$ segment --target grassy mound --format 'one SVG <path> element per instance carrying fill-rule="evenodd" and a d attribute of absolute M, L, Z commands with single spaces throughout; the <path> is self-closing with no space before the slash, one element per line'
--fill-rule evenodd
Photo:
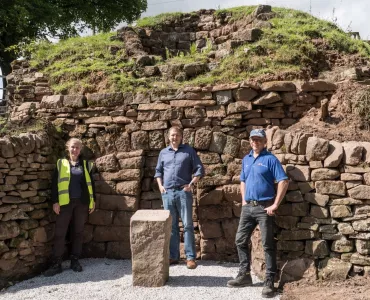
<path fill-rule="evenodd" d="M 160 77 L 140 78 L 135 77 L 135 63 L 126 57 L 123 43 L 114 39 L 115 33 L 106 33 L 88 37 L 71 38 L 55 44 L 41 43 L 36 46 L 32 53 L 31 64 L 39 68 L 43 72 L 49 75 L 52 88 L 58 93 L 81 93 L 99 91 L 128 91 L 152 88 L 154 86 L 165 86 L 178 87 L 184 85 L 192 85 L 234 82 L 271 74 L 290 73 L 294 74 L 307 69 L 321 71 L 317 61 L 328 51 L 336 51 L 343 54 L 355 54 L 368 58 L 370 57 L 370 45 L 362 41 L 351 38 L 334 24 L 314 17 L 310 14 L 295 10 L 282 8 L 273 8 L 276 17 L 268 21 L 274 26 L 270 29 L 264 29 L 262 37 L 256 42 L 243 45 L 236 49 L 233 54 L 219 61 L 212 71 L 185 82 L 162 82 Z M 173 58 L 169 54 L 165 61 L 158 59 L 157 64 L 168 64 L 198 62 L 209 62 L 210 46 L 200 53 L 196 51 L 196 46 L 192 45 L 189 55 L 181 53 Z M 137 21 L 137 27 L 147 27 L 160 28 L 161 24 L 182 18 L 182 13 L 171 13 L 141 19 Z M 231 14 L 231 21 L 238 21 L 254 11 L 255 6 L 244 6 L 230 9 L 215 11 L 216 16 L 225 13 Z"/>

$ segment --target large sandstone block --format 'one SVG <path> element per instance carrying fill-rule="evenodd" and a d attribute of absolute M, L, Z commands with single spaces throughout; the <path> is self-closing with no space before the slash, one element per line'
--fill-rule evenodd
<path fill-rule="evenodd" d="M 329 141 L 329 148 L 327 156 L 324 161 L 324 167 L 337 167 L 340 163 L 344 154 L 343 147 L 341 143 L 334 141 Z"/>
<path fill-rule="evenodd" d="M 322 194 L 331 194 L 341 196 L 345 196 L 346 194 L 346 190 L 345 183 L 342 181 L 327 181 L 323 180 L 325 181 L 317 181 L 315 184 L 316 192 Z"/>
<path fill-rule="evenodd" d="M 347 142 L 342 144 L 344 149 L 344 161 L 346 165 L 358 165 L 361 161 L 364 148 L 359 142 L 355 142 L 351 141 L 352 142 Z"/>
<path fill-rule="evenodd" d="M 348 191 L 350 197 L 356 199 L 369 200 L 370 198 L 370 186 L 364 185 L 360 185 L 356 187 L 349 190 Z"/>
<path fill-rule="evenodd" d="M 307 160 L 310 161 L 320 161 L 325 159 L 329 149 L 329 142 L 326 140 L 320 138 L 314 137 L 309 137 L 307 141 L 306 154 Z"/>
<path fill-rule="evenodd" d="M 319 267 L 319 278 L 329 280 L 345 280 L 347 277 L 348 273 L 351 268 L 351 263 L 342 261 L 342 260 L 334 258 L 327 258 L 320 262 Z"/>
<path fill-rule="evenodd" d="M 313 181 L 328 180 L 332 180 L 337 178 L 340 176 L 340 172 L 339 171 L 335 169 L 319 168 L 318 169 L 314 169 L 311 173 L 311 180 Z"/>
<path fill-rule="evenodd" d="M 286 171 L 289 178 L 295 181 L 306 182 L 306 181 L 310 181 L 310 171 L 308 166 L 288 165 L 287 164 Z"/>
<path fill-rule="evenodd" d="M 163 286 L 169 277 L 169 247 L 172 223 L 172 218 L 168 210 L 140 210 L 135 213 L 131 219 L 131 226 L 130 235 L 132 258 L 132 268 L 133 286 L 157 287 Z"/>
<path fill-rule="evenodd" d="M 281 270 L 281 275 L 280 284 L 284 283 L 299 280 L 303 278 L 314 280 L 316 279 L 316 269 L 314 260 L 307 258 L 300 258 L 292 260 L 289 261 L 285 264 L 284 265 Z"/>

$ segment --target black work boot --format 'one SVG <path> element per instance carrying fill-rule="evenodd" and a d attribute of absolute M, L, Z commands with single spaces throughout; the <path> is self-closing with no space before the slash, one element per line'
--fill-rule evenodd
<path fill-rule="evenodd" d="M 77 257 L 75 256 L 71 256 L 71 261 L 70 268 L 75 272 L 82 272 L 82 267 L 79 262 Z"/>
<path fill-rule="evenodd" d="M 268 276 L 265 281 L 264 284 L 264 286 L 262 292 L 262 297 L 265 298 L 271 298 L 275 296 L 274 278 L 273 276 Z"/>
<path fill-rule="evenodd" d="M 227 283 L 227 287 L 232 287 L 230 288 L 239 287 L 245 287 L 250 286 L 253 284 L 250 272 L 243 271 L 239 271 L 239 272 L 236 278 L 228 281 Z"/>
<path fill-rule="evenodd" d="M 62 272 L 62 265 L 61 267 L 62 259 L 60 258 L 54 258 L 51 265 L 50 266 L 43 274 L 44 276 L 49 277 L 53 276 Z"/>

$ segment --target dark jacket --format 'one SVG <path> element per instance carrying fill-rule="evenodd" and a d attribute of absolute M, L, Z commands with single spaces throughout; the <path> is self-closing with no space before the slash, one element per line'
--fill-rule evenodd
<path fill-rule="evenodd" d="M 56 166 L 52 177 L 51 192 L 51 200 L 53 204 L 59 202 L 58 199 L 58 170 Z M 82 203 L 87 204 L 91 203 L 90 202 L 90 198 L 87 185 L 86 182 L 85 172 L 83 172 L 83 183 L 81 187 L 82 189 L 82 195 L 81 199 Z M 95 196 L 95 186 L 92 174 L 93 174 L 94 168 L 94 166 L 90 172 L 89 172 L 91 179 L 94 201 L 94 203 L 96 199 Z M 83 159 L 79 159 L 79 163 L 83 166 Z"/>

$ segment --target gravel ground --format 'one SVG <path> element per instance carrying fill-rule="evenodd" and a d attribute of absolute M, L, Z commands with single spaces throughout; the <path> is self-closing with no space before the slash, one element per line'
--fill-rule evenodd
<path fill-rule="evenodd" d="M 84 273 L 76 273 L 69 269 L 69 262 L 63 262 L 64 272 L 50 278 L 39 276 L 16 284 L 0 294 L 0 299 L 18 300 L 37 299 L 47 300 L 56 299 L 97 299 L 102 300 L 125 299 L 143 300 L 154 299 L 206 299 L 213 300 L 217 299 L 248 300 L 261 300 L 262 283 L 257 277 L 253 276 L 254 286 L 243 288 L 226 288 L 226 282 L 237 274 L 238 265 L 233 263 L 224 263 L 200 261 L 197 270 L 188 270 L 184 264 L 170 266 L 170 279 L 164 287 L 156 288 L 150 288 L 132 287 L 131 260 L 84 259 L 80 262 L 84 268 Z M 277 295 L 274 299 L 280 299 Z"/>

